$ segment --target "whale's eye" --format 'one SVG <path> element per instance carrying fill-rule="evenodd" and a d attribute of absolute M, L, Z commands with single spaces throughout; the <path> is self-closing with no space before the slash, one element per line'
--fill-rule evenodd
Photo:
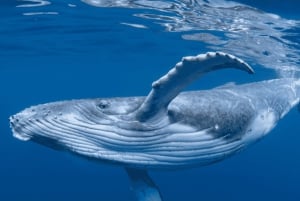
<path fill-rule="evenodd" d="M 103 100 L 101 101 L 97 104 L 97 108 L 98 107 L 101 109 L 105 109 L 109 107 L 109 102 Z"/>

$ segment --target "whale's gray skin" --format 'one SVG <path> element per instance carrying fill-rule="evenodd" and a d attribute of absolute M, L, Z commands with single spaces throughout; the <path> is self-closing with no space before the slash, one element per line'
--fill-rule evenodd
<path fill-rule="evenodd" d="M 243 61 L 231 55 L 220 52 L 212 53 L 212 52 L 192 57 L 185 57 L 163 77 L 153 83 L 151 91 L 147 97 L 106 98 L 63 101 L 44 104 L 28 108 L 17 114 L 10 117 L 10 122 L 14 136 L 22 140 L 30 140 L 57 149 L 68 151 L 87 158 L 125 166 L 138 201 L 162 200 L 159 190 L 146 172 L 146 169 L 170 169 L 206 165 L 225 159 L 265 136 L 289 110 L 298 104 L 300 95 L 300 81 L 292 78 L 277 79 L 240 85 L 228 85 L 208 90 L 184 92 L 180 93 L 184 87 L 202 75 L 210 71 L 225 68 L 235 68 L 243 70 L 249 73 L 253 73 L 252 68 Z"/>

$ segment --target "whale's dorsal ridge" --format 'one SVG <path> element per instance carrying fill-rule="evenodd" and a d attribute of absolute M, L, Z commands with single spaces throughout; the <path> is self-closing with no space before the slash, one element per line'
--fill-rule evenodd
<path fill-rule="evenodd" d="M 196 56 L 189 56 L 183 57 L 181 61 L 176 64 L 169 72 L 160 78 L 152 83 L 152 89 L 143 103 L 140 107 L 135 114 L 135 118 L 139 121 L 146 121 L 154 117 L 158 116 L 163 117 L 163 115 L 157 115 L 165 112 L 168 105 L 185 87 L 197 79 L 202 75 L 208 72 L 221 69 L 228 68 L 234 68 L 242 70 L 252 74 L 254 73 L 254 70 L 245 62 L 241 59 L 229 54 L 221 52 L 208 52 L 204 54 L 200 54 Z"/>

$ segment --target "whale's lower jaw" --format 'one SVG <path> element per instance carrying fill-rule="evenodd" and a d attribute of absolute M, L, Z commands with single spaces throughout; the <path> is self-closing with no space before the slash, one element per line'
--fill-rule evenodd
<path fill-rule="evenodd" d="M 32 137 L 25 134 L 22 133 L 22 134 L 19 133 L 13 129 L 12 133 L 13 131 L 13 136 L 18 139 L 22 141 L 29 141 L 31 138 Z"/>

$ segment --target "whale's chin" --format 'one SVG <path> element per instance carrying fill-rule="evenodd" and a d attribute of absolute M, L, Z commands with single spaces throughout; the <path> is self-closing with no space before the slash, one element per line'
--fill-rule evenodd
<path fill-rule="evenodd" d="M 18 139 L 24 141 L 28 141 L 32 138 L 30 136 L 17 133 L 18 132 L 13 132 L 13 136 Z"/>
<path fill-rule="evenodd" d="M 31 140 L 32 137 L 29 135 L 22 133 L 17 132 L 16 130 L 12 128 L 13 136 L 14 137 L 22 141 L 27 141 Z"/>

